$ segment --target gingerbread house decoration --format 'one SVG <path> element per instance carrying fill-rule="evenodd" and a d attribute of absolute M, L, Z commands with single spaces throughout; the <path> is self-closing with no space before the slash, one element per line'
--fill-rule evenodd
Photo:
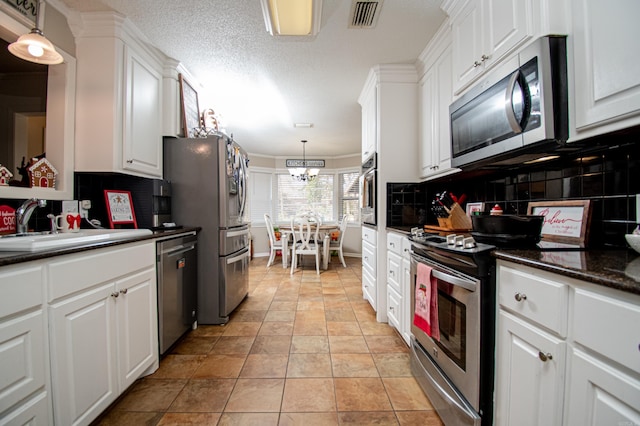
<path fill-rule="evenodd" d="M 55 188 L 55 180 L 58 173 L 51 163 L 45 158 L 38 159 L 33 159 L 31 164 L 28 168 L 30 186 L 32 187 Z"/>
<path fill-rule="evenodd" d="M 9 182 L 13 176 L 13 174 L 4 166 L 0 165 L 0 186 L 5 186 L 9 184 Z"/>

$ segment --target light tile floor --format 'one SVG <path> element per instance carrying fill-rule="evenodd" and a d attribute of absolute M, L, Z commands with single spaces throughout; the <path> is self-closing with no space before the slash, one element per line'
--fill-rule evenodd
<path fill-rule="evenodd" d="M 345 269 L 335 257 L 327 270 L 317 275 L 314 268 L 305 265 L 292 276 L 276 261 L 275 266 L 266 269 L 266 258 L 256 258 L 250 264 L 250 294 L 232 315 L 229 323 L 223 326 L 201 326 L 187 335 L 160 363 L 160 368 L 152 375 L 139 380 L 95 423 L 103 425 L 327 425 L 443 425 L 410 372 L 408 347 L 391 326 L 376 322 L 374 309 L 361 296 L 361 259 L 349 258 Z"/>

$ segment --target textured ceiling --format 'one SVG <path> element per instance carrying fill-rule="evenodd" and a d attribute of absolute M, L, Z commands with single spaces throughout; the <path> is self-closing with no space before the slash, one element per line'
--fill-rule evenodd
<path fill-rule="evenodd" d="M 203 87 L 199 89 L 200 108 L 212 108 L 221 115 L 226 129 L 249 153 L 280 156 L 302 155 L 301 139 L 307 139 L 307 156 L 337 156 L 359 153 L 361 128 L 360 109 L 357 100 L 370 68 L 376 64 L 413 63 L 446 17 L 439 7 L 441 0 L 386 0 L 382 6 L 376 29 L 348 29 L 348 22 L 351 0 L 324 0 L 320 33 L 314 37 L 272 37 L 266 31 L 259 0 L 62 0 L 70 9 L 78 11 L 115 10 L 128 17 L 157 48 L 184 65 Z M 294 128 L 293 123 L 314 123 L 311 129 Z"/>

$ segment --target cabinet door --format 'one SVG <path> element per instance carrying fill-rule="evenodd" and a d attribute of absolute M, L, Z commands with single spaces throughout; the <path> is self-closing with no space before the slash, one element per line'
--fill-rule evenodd
<path fill-rule="evenodd" d="M 400 256 L 393 252 L 387 251 L 387 282 L 388 286 L 392 287 L 396 292 L 400 293 L 401 289 L 402 271 L 402 260 Z"/>
<path fill-rule="evenodd" d="M 377 131 L 377 88 L 373 88 L 362 105 L 362 161 L 366 160 L 372 153 L 376 151 Z"/>
<path fill-rule="evenodd" d="M 115 284 L 119 296 L 116 303 L 118 322 L 118 349 L 120 390 L 124 390 L 136 380 L 158 357 L 157 307 L 156 296 L 156 283 L 155 270 L 150 269 L 125 278 Z"/>
<path fill-rule="evenodd" d="M 571 356 L 568 392 L 567 425 L 584 426 L 615 425 L 635 425 L 640 424 L 640 381 L 625 374 L 597 360 L 576 349 Z"/>
<path fill-rule="evenodd" d="M 640 56 L 634 53 L 638 51 L 637 43 L 640 38 L 640 27 L 637 22 L 637 18 L 640 14 L 640 2 L 633 0 L 614 0 L 605 2 L 598 0 L 574 0 L 572 4 L 574 27 L 573 31 L 575 87 L 575 123 L 578 130 L 621 119 L 630 114 L 637 115 L 640 111 Z"/>
<path fill-rule="evenodd" d="M 483 49 L 484 43 L 483 39 L 481 1 L 472 0 L 452 23 L 453 78 L 456 94 L 460 92 L 467 84 L 480 74 L 483 67 L 481 60 L 483 53 Z"/>
<path fill-rule="evenodd" d="M 403 258 L 402 263 L 402 301 L 401 316 L 399 320 L 402 331 L 402 336 L 407 344 L 410 344 L 412 312 L 411 311 L 411 281 L 410 260 L 406 258 Z"/>
<path fill-rule="evenodd" d="M 533 33 L 532 13 L 530 0 L 482 0 L 483 4 L 484 40 L 484 53 L 487 64 L 497 61 L 516 47 L 532 37 Z M 481 55 L 480 59 L 481 61 L 485 58 Z"/>
<path fill-rule="evenodd" d="M 451 49 L 447 48 L 438 60 L 435 65 L 437 73 L 437 84 L 438 92 L 436 116 L 437 124 L 437 141 L 434 145 L 434 154 L 435 163 L 438 167 L 437 171 L 441 173 L 451 169 L 451 147 L 449 106 L 453 98 L 453 85 L 452 56 Z"/>
<path fill-rule="evenodd" d="M 421 127 L 420 132 L 421 141 L 420 142 L 420 166 L 421 176 L 425 177 L 434 173 L 435 167 L 434 151 L 438 144 L 436 131 L 437 109 L 436 111 L 437 99 L 437 95 L 435 77 L 435 71 L 432 67 L 425 74 L 419 86 L 420 94 L 420 123 Z"/>
<path fill-rule="evenodd" d="M 403 329 L 400 323 L 400 319 L 402 316 L 402 297 L 393 288 L 389 287 L 387 289 L 387 304 L 388 324 L 396 328 L 401 335 L 403 333 Z"/>
<path fill-rule="evenodd" d="M 162 177 L 162 165 L 161 161 L 162 147 L 161 127 L 162 119 L 162 76 L 140 55 L 132 49 L 125 47 L 125 73 L 126 89 L 125 106 L 123 160 L 123 169 L 139 172 L 153 176 Z"/>
<path fill-rule="evenodd" d="M 500 309 L 498 318 L 496 361 L 496 402 L 495 425 L 561 425 L 562 418 L 565 360 L 566 344 L 548 334 L 505 312 Z"/>
<path fill-rule="evenodd" d="M 374 310 L 377 310 L 376 297 L 376 280 L 367 270 L 363 268 L 362 278 L 362 282 L 363 298 L 367 300 L 370 304 Z"/>
<path fill-rule="evenodd" d="M 85 292 L 56 304 L 50 305 L 51 361 L 55 424 L 64 425 L 87 424 L 96 417 L 114 401 L 118 395 L 116 375 L 116 336 L 114 327 L 115 303 L 115 286 L 111 283 Z"/>

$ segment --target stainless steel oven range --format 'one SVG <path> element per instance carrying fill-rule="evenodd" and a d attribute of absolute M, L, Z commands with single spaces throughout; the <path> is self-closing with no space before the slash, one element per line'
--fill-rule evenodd
<path fill-rule="evenodd" d="M 495 326 L 495 262 L 490 253 L 495 247 L 459 238 L 455 245 L 455 238 L 449 239 L 454 244 L 448 244 L 445 237 L 422 234 L 412 236 L 411 275 L 411 312 L 417 316 L 412 322 L 411 369 L 414 376 L 446 425 L 491 425 L 493 417 L 493 393 Z M 425 287 L 420 285 L 425 279 L 425 269 L 430 279 L 426 286 L 432 286 L 431 316 L 430 327 L 419 326 L 421 311 L 416 311 L 416 284 L 421 292 Z M 418 279 L 420 268 L 423 275 Z"/>

